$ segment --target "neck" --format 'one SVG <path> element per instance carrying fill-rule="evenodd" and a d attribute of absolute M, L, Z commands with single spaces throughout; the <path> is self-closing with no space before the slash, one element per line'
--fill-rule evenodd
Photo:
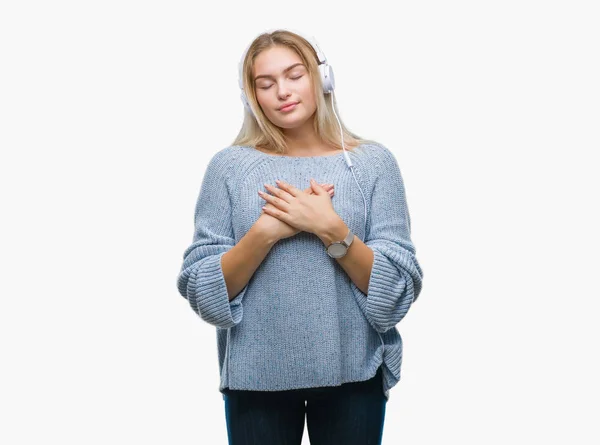
<path fill-rule="evenodd" d="M 291 156 L 300 155 L 318 154 L 329 150 L 314 130 L 312 119 L 308 119 L 304 124 L 299 127 L 283 130 L 287 147 L 286 153 Z"/>

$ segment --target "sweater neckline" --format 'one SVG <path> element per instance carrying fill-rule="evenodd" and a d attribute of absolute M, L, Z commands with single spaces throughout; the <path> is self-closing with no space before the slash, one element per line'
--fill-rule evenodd
<path fill-rule="evenodd" d="M 324 155 L 306 156 L 298 156 L 280 155 L 276 155 L 268 154 L 256 149 L 251 146 L 245 146 L 247 145 L 240 146 L 255 153 L 259 156 L 276 159 L 280 158 L 284 159 L 301 160 L 305 159 L 310 160 L 321 158 L 330 158 L 335 159 L 339 157 L 344 155 L 344 151 L 351 153 L 366 144 L 360 144 L 352 150 L 341 150 L 333 154 Z"/>

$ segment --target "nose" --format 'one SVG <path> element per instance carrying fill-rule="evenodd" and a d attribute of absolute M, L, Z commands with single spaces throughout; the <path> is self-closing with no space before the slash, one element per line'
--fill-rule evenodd
<path fill-rule="evenodd" d="M 282 99 L 285 99 L 290 96 L 289 88 L 286 86 L 284 82 L 278 84 L 278 97 Z"/>

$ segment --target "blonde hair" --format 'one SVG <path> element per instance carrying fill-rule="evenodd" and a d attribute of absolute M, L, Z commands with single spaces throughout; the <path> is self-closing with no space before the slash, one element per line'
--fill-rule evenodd
<path fill-rule="evenodd" d="M 295 52 L 306 66 L 313 85 L 313 91 L 316 101 L 316 110 L 313 116 L 313 127 L 315 132 L 325 144 L 342 150 L 342 143 L 340 131 L 340 122 L 344 138 L 344 147 L 351 150 L 348 144 L 357 146 L 364 143 L 376 143 L 375 141 L 364 139 L 349 130 L 343 123 L 339 115 L 336 100 L 332 105 L 330 97 L 325 98 L 318 66 L 319 61 L 317 53 L 310 43 L 302 36 L 287 30 L 278 29 L 270 33 L 259 34 L 249 47 L 243 62 L 242 79 L 246 96 L 252 108 L 256 112 L 254 116 L 245 108 L 243 125 L 232 145 L 262 146 L 267 150 L 280 154 L 285 154 L 286 143 L 283 131 L 268 119 L 257 102 L 255 85 L 253 79 L 253 68 L 256 57 L 263 51 L 276 46 L 285 47 Z"/>

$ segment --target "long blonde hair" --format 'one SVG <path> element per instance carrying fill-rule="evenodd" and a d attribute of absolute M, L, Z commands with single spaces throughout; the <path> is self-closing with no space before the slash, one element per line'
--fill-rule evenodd
<path fill-rule="evenodd" d="M 279 29 L 269 33 L 260 34 L 249 47 L 243 62 L 242 76 L 245 94 L 252 108 L 257 113 L 254 117 L 248 110 L 244 110 L 244 120 L 241 130 L 231 145 L 261 146 L 267 150 L 280 154 L 285 154 L 286 142 L 282 130 L 271 122 L 263 112 L 256 98 L 256 91 L 253 79 L 253 70 L 255 58 L 263 51 L 276 46 L 286 47 L 297 53 L 307 68 L 309 75 L 313 81 L 313 93 L 316 99 L 316 110 L 313 116 L 313 128 L 324 144 L 340 149 L 342 148 L 339 119 L 344 137 L 344 147 L 350 150 L 363 143 L 376 143 L 375 141 L 364 139 L 349 130 L 343 123 L 340 117 L 335 99 L 332 107 L 331 97 L 325 97 L 318 68 L 318 55 L 310 43 L 304 37 L 287 30 Z M 333 106 L 337 117 L 334 113 Z"/>

